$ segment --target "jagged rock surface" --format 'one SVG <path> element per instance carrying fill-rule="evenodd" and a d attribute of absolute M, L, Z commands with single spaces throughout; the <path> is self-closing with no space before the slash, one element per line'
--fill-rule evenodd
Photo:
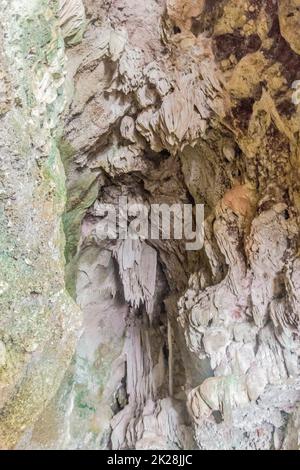
<path fill-rule="evenodd" d="M 64 44 L 54 8 L 50 8 L 47 1 L 27 2 L 13 0 L 0 2 L 1 32 L 1 84 L 0 133 L 1 161 L 0 230 L 1 234 L 0 275 L 0 449 L 13 448 L 26 430 L 30 428 L 58 389 L 72 358 L 79 335 L 81 313 L 65 288 L 64 273 L 64 238 L 61 221 L 66 198 L 63 166 L 60 159 L 55 136 L 60 116 L 65 104 L 64 92 L 65 70 Z"/>
<path fill-rule="evenodd" d="M 10 444 L 19 448 L 256 449 L 294 449 L 299 447 L 299 400 L 300 396 L 299 347 L 300 264 L 299 259 L 299 160 L 300 102 L 298 95 L 300 79 L 299 13 L 296 1 L 274 0 L 200 0 L 120 0 L 97 2 L 89 0 L 61 0 L 57 6 L 59 31 L 66 43 L 65 79 L 61 80 L 50 64 L 36 85 L 38 108 L 30 109 L 39 123 L 63 83 L 65 110 L 59 147 L 67 178 L 67 202 L 63 218 L 66 241 L 66 286 L 83 312 L 81 335 L 74 350 L 73 360 L 54 398 L 49 393 L 38 419 Z M 160 203 L 203 203 L 205 207 L 205 244 L 200 252 L 187 252 L 182 240 L 103 240 L 99 203 L 118 204 L 118 198 L 126 196 L 129 203 L 150 205 Z M 2 98 L 13 83 L 3 81 L 0 88 L 1 106 L 5 111 L 9 101 Z M 5 370 L 6 344 L 0 341 L 0 365 Z M 23 319 L 21 325 L 28 328 L 29 320 Z"/>

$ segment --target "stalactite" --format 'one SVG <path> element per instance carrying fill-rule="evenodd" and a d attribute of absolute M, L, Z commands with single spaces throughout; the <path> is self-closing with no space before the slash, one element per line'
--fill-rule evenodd
<path fill-rule="evenodd" d="M 299 260 L 299 112 L 300 50 L 297 23 L 299 16 L 296 1 L 223 0 L 218 2 L 186 0 L 73 0 L 22 2 L 2 2 L 3 40 L 1 46 L 0 98 L 2 166 L 0 225 L 5 236 L 1 249 L 0 292 L 4 305 L 0 326 L 0 448 L 69 449 L 290 449 L 299 446 L 300 265 Z M 185 239 L 136 233 L 134 239 L 124 237 L 133 219 L 130 205 L 144 205 L 148 224 L 153 205 L 191 205 L 195 219 L 197 205 L 204 205 L 204 243 L 199 250 L 187 251 Z M 126 217 L 116 216 L 107 228 L 105 208 L 117 215 L 123 200 Z"/>
<path fill-rule="evenodd" d="M 168 363 L 169 383 L 169 397 L 173 397 L 173 370 L 173 353 L 172 334 L 172 329 L 171 324 L 169 319 L 168 322 Z"/>

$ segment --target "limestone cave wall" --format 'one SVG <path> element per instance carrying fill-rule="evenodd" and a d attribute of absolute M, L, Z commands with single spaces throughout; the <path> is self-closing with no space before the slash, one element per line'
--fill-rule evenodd
<path fill-rule="evenodd" d="M 29 449 L 293 449 L 299 448 L 300 390 L 299 362 L 300 262 L 299 254 L 300 166 L 300 3 L 296 0 L 1 0 L 0 140 L 1 154 L 0 391 L 0 448 Z M 129 204 L 205 204 L 204 247 L 197 251 L 186 251 L 184 240 L 147 238 L 104 240 L 101 236 L 101 203 L 117 205 L 120 197 L 126 197 Z"/>

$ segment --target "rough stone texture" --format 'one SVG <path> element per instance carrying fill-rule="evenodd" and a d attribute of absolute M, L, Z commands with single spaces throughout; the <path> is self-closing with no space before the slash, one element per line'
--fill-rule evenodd
<path fill-rule="evenodd" d="M 33 3 L 47 20 L 48 37 L 34 37 L 26 50 L 16 50 L 35 11 L 23 11 L 16 25 L 8 21 L 8 13 L 14 13 L 20 2 L 3 2 L 2 15 L 7 33 L 4 43 L 4 72 L 0 87 L 4 156 L 4 167 L 16 159 L 16 165 L 6 171 L 13 183 L 4 182 L 5 204 L 12 207 L 10 190 L 17 192 L 12 217 L 7 253 L 14 251 L 13 281 L 9 273 L 1 283 L 2 297 L 11 284 L 20 284 L 21 294 L 14 289 L 4 308 L 0 347 L 1 382 L 5 387 L 1 426 L 4 431 L 3 447 L 31 448 L 198 449 L 299 449 L 299 344 L 300 271 L 299 252 L 299 85 L 300 81 L 299 10 L 298 1 L 272 0 L 167 0 L 61 1 L 51 6 L 60 14 L 53 21 L 42 0 Z M 205 203 L 205 244 L 200 252 L 187 252 L 182 240 L 102 240 L 100 203 L 118 204 L 118 198 L 125 195 L 130 203 Z M 54 139 L 63 105 L 65 109 L 59 147 L 66 174 L 67 199 L 63 220 L 66 243 L 65 281 L 68 290 L 82 310 L 83 320 L 72 363 L 63 380 L 78 328 L 78 313 L 64 292 L 61 231 L 59 225 L 63 202 L 56 199 L 57 189 L 62 197 L 64 182 L 58 185 L 58 175 L 63 176 Z M 35 389 L 37 377 L 42 378 L 46 366 L 48 380 L 54 383 L 42 397 Z M 41 181 L 48 154 L 52 154 L 50 177 Z M 29 407 L 18 383 L 24 383 L 25 396 L 34 397 Z M 35 55 L 49 52 L 51 59 L 45 61 Z M 60 374 L 46 364 L 52 359 Z M 20 129 L 16 146 L 14 124 Z M 26 81 L 12 72 L 20 69 Z M 7 314 L 8 305 L 16 309 L 12 315 Z M 60 40 L 63 36 L 67 47 L 65 53 Z M 13 353 L 15 370 L 8 363 Z M 28 100 L 27 85 L 33 97 Z M 50 41 L 53 33 L 59 42 Z"/>
<path fill-rule="evenodd" d="M 54 396 L 71 360 L 78 335 L 77 331 L 80 325 L 80 311 L 65 289 L 64 274 L 64 238 L 61 221 L 66 196 L 63 169 L 56 143 L 55 132 L 65 101 L 63 89 L 65 79 L 64 66 L 65 61 L 63 40 L 57 24 L 55 2 L 38 1 L 28 2 L 14 0 L 1 2 L 1 45 L 2 49 L 1 60 L 1 122 L 0 144 L 1 148 L 1 270 L 0 291 L 1 297 L 0 340 L 0 448 L 13 448 L 23 432 L 36 420 L 48 401 Z"/>

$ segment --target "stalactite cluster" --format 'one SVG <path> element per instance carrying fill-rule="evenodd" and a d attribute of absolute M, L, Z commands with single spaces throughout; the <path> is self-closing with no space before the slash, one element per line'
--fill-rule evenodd
<path fill-rule="evenodd" d="M 4 245 L 4 261 L 12 256 L 0 278 L 0 294 L 4 299 L 0 331 L 0 441 L 3 448 L 122 449 L 295 449 L 299 447 L 300 391 L 299 361 L 300 263 L 299 255 L 300 165 L 300 45 L 299 34 L 300 8 L 298 0 L 62 0 L 48 2 L 37 0 L 32 8 L 20 10 L 20 0 L 3 1 L 2 18 L 4 26 L 3 72 L 0 76 L 0 143 L 3 154 L 4 198 L 4 219 L 0 229 L 12 234 Z M 204 244 L 200 250 L 187 251 L 184 239 L 143 238 L 102 238 L 103 203 L 117 208 L 121 197 L 130 205 L 177 204 L 204 204 Z M 18 18 L 12 26 L 9 16 Z"/>

